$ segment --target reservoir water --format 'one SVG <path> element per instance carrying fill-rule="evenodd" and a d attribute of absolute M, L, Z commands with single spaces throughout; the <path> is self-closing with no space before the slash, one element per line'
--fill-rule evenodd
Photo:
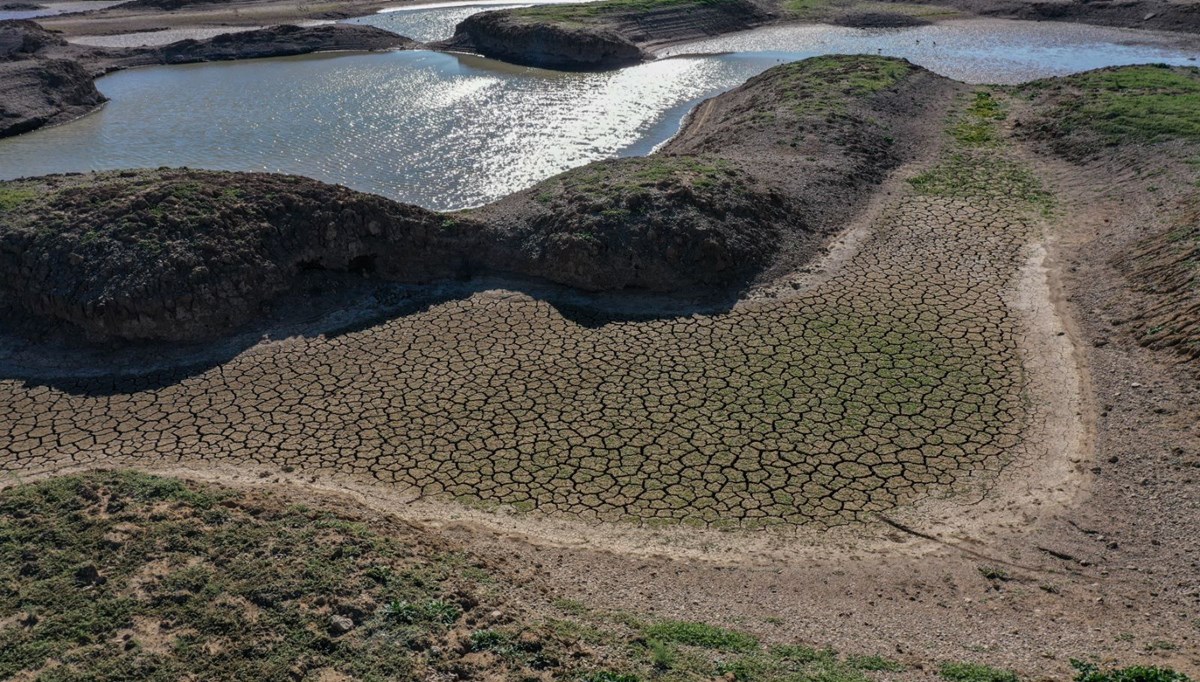
<path fill-rule="evenodd" d="M 0 179 L 57 172 L 165 165 L 296 173 L 436 209 L 460 208 L 488 202 L 574 166 L 608 157 L 645 154 L 674 134 L 686 112 L 699 101 L 729 89 L 776 64 L 819 54 L 864 53 L 905 57 L 942 74 L 973 82 L 1010 83 L 1109 65 L 1152 62 L 1195 65 L 1200 49 L 1185 37 L 1049 23 L 971 20 L 907 29 L 865 30 L 826 26 L 783 27 L 743 33 L 674 48 L 657 61 L 607 73 L 565 73 L 513 66 L 482 58 L 425 51 L 340 54 L 139 69 L 113 74 L 98 81 L 98 88 L 113 101 L 97 112 L 69 124 L 0 141 Z M 390 29 L 403 33 L 401 16 L 431 25 L 418 11 L 386 14 Z"/>

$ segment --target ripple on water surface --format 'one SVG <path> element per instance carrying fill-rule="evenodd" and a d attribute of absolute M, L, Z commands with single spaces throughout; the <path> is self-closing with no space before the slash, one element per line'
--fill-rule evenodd
<path fill-rule="evenodd" d="M 683 46 L 674 51 L 707 54 L 675 57 L 607 73 L 565 73 L 511 66 L 480 58 L 423 51 L 333 55 L 140 69 L 107 76 L 97 84 L 112 101 L 99 112 L 70 124 L 0 141 L 0 179 L 59 172 L 163 165 L 297 173 L 437 209 L 450 209 L 486 203 L 572 167 L 612 156 L 644 154 L 673 135 L 686 112 L 698 101 L 728 89 L 780 62 L 831 53 L 876 53 L 906 57 L 940 73 L 972 82 L 1012 82 L 1117 64 L 1156 62 L 1191 64 L 1200 51 L 1193 39 L 1095 27 L 987 20 L 955 22 L 911 29 L 865 30 L 824 26 L 781 27 L 742 33 Z"/>

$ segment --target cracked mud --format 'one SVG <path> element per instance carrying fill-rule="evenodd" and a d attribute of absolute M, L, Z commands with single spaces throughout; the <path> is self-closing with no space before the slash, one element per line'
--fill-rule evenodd
<path fill-rule="evenodd" d="M 333 338 L 297 338 L 256 347 L 225 364 L 152 390 L 124 389 L 110 379 L 55 387 L 0 381 L 0 422 L 13 425 L 0 435 L 0 469 L 26 475 L 84 464 L 203 467 L 207 463 L 373 478 L 412 495 L 590 518 L 715 525 L 842 524 L 923 499 L 985 486 L 1015 454 L 1029 416 L 1022 394 L 1019 320 L 1004 300 L 1038 220 L 1003 164 L 955 155 L 948 170 L 969 161 L 980 179 L 969 196 L 940 193 L 937 183 L 917 183 L 882 211 L 854 253 L 819 283 L 783 296 L 746 301 L 725 314 L 636 321 L 566 318 L 548 303 L 504 291 L 479 294 Z"/>

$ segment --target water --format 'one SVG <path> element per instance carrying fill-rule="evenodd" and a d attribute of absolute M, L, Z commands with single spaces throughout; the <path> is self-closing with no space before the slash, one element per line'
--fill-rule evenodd
<path fill-rule="evenodd" d="M 451 2 L 386 9 L 376 14 L 352 19 L 346 22 L 373 25 L 406 36 L 421 42 L 429 42 L 452 37 L 458 23 L 469 16 L 485 10 L 495 10 L 546 4 L 559 4 L 578 0 L 533 0 L 523 3 L 514 3 L 510 0 L 484 0 L 480 1 Z"/>
<path fill-rule="evenodd" d="M 826 53 L 861 52 L 904 56 L 941 73 L 976 82 L 1012 82 L 1114 64 L 1148 62 L 1190 64 L 1200 49 L 1183 39 L 1139 32 L 1037 23 L 962 21 L 927 27 L 867 31 L 834 27 L 796 27 L 749 32 L 680 47 L 675 52 L 744 50 L 731 53 L 679 56 L 612 72 L 595 74 L 563 73 L 507 65 L 481 58 L 424 51 L 316 56 L 139 69 L 102 78 L 97 86 L 113 100 L 99 112 L 67 125 L 0 141 L 0 179 L 57 172 L 167 165 L 296 173 L 440 210 L 486 203 L 567 169 L 601 158 L 645 154 L 675 133 L 684 114 L 700 100 L 733 87 L 777 63 Z"/>

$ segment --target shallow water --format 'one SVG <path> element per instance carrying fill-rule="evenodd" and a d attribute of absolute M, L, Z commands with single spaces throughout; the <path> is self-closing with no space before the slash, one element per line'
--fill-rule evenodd
<path fill-rule="evenodd" d="M 1182 39 L 1139 32 L 1048 24 L 993 21 L 964 21 L 914 29 L 862 30 L 833 27 L 797 27 L 750 32 L 676 48 L 675 52 L 746 50 L 742 52 L 671 58 L 603 74 L 562 73 L 507 65 L 482 58 L 422 51 L 331 55 L 141 69 L 114 74 L 98 81 L 99 88 L 113 100 L 99 112 L 67 125 L 0 141 L 0 179 L 56 172 L 166 165 L 297 173 L 437 209 L 459 208 L 488 202 L 574 166 L 613 156 L 645 154 L 674 134 L 686 112 L 700 100 L 733 87 L 777 63 L 825 53 L 860 52 L 901 55 L 941 73 L 972 81 L 1012 82 L 1113 64 L 1159 61 L 1187 65 L 1200 51 Z"/>
<path fill-rule="evenodd" d="M 483 0 L 477 1 L 448 2 L 386 9 L 373 15 L 350 19 L 345 23 L 356 23 L 376 26 L 422 42 L 429 42 L 452 37 L 458 23 L 469 16 L 484 11 L 549 4 L 560 4 L 579 0 L 531 0 L 521 3 L 516 3 L 509 0 Z"/>

